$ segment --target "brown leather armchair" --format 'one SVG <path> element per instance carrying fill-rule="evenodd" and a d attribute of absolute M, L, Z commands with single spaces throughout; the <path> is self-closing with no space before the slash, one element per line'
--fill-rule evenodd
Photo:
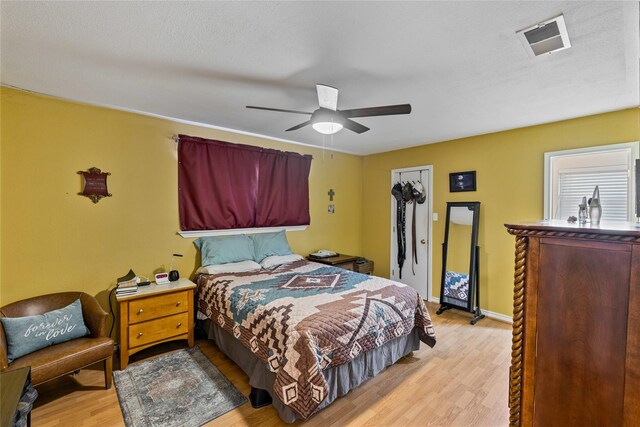
<path fill-rule="evenodd" d="M 89 336 L 79 338 L 53 345 L 18 358 L 9 364 L 7 358 L 7 343 L 4 329 L 0 321 L 0 370 L 26 366 L 31 366 L 31 380 L 33 384 L 37 385 L 58 377 L 72 373 L 100 361 L 104 361 L 105 388 L 110 389 L 112 382 L 112 359 L 114 351 L 113 340 L 106 336 L 106 320 L 107 314 L 100 306 L 94 296 L 81 292 L 65 292 L 39 296 L 15 302 L 0 308 L 0 317 L 22 317 L 42 314 L 49 311 L 65 307 L 77 299 L 81 300 L 84 322 L 90 332 Z"/>

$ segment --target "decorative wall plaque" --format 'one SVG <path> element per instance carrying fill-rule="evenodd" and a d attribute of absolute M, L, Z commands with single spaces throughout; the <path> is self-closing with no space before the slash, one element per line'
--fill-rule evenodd
<path fill-rule="evenodd" d="M 83 175 L 83 191 L 77 194 L 89 197 L 96 204 L 103 197 L 110 197 L 113 195 L 107 192 L 107 176 L 112 175 L 108 172 L 103 172 L 94 166 L 86 171 L 78 171 L 78 174 Z"/>

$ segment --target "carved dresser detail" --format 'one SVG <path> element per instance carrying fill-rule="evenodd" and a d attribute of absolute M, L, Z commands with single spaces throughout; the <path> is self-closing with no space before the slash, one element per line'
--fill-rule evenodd
<path fill-rule="evenodd" d="M 640 228 L 633 223 L 601 223 L 599 227 L 581 226 L 563 221 L 546 221 L 533 224 L 505 225 L 509 233 L 516 237 L 513 332 L 509 398 L 510 426 L 640 426 Z"/>

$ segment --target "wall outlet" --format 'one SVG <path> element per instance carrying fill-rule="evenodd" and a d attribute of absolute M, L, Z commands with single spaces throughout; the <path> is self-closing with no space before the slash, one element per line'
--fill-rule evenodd
<path fill-rule="evenodd" d="M 438 221 L 438 213 L 434 212 L 432 215 L 433 222 L 434 221 Z"/>

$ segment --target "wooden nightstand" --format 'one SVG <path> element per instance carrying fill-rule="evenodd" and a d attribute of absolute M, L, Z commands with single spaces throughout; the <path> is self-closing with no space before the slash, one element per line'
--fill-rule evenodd
<path fill-rule="evenodd" d="M 306 258 L 311 261 L 341 268 L 366 274 L 371 274 L 373 270 L 373 262 L 371 261 L 365 260 L 361 257 L 343 254 L 338 254 L 340 255 L 319 259 L 310 257 Z M 364 260 L 365 262 L 360 264 L 357 260 Z"/>
<path fill-rule="evenodd" d="M 177 281 L 164 285 L 153 284 L 143 287 L 139 287 L 136 294 L 117 297 L 120 310 L 120 368 L 125 369 L 128 364 L 129 356 L 154 345 L 165 342 L 175 340 L 187 339 L 189 347 L 194 347 L 194 290 L 196 285 L 188 279 L 181 278 Z"/>

